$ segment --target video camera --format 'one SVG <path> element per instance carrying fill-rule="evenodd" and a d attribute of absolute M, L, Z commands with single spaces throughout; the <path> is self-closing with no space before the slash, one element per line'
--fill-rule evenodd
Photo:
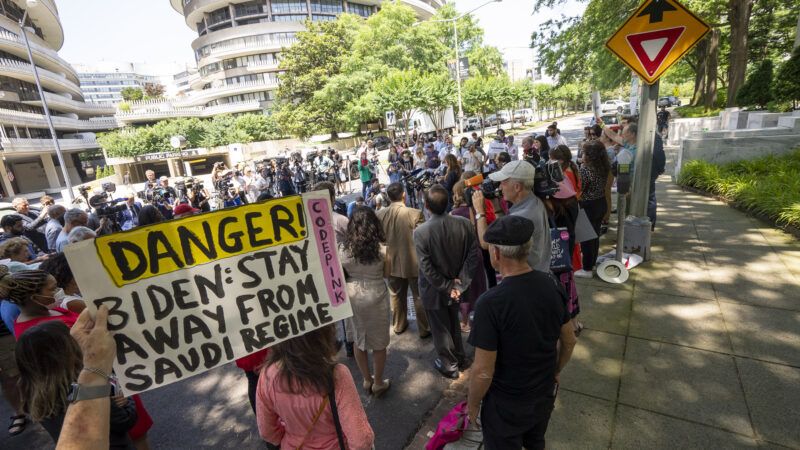
<path fill-rule="evenodd" d="M 433 174 L 429 170 L 425 169 L 418 169 L 413 171 L 408 175 L 402 178 L 402 182 L 411 187 L 417 190 L 422 190 L 427 189 L 434 184 Z"/>
<path fill-rule="evenodd" d="M 547 162 L 543 160 L 538 163 L 534 163 L 526 159 L 529 163 L 533 164 L 536 170 L 534 180 L 534 194 L 543 199 L 553 196 L 559 189 L 558 184 L 564 180 L 564 176 L 561 167 L 557 161 L 553 161 Z"/>
<path fill-rule="evenodd" d="M 492 181 L 491 179 L 484 179 L 483 174 L 479 174 L 464 181 L 466 187 L 464 195 L 467 206 L 472 207 L 472 197 L 475 191 L 480 190 L 483 194 L 485 199 L 491 200 L 502 196 L 502 193 L 500 189 L 500 183 Z"/>

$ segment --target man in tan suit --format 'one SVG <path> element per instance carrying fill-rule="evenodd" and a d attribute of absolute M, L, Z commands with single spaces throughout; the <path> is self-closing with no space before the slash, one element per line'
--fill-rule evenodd
<path fill-rule="evenodd" d="M 385 189 L 391 204 L 376 213 L 382 224 L 386 238 L 388 268 L 387 269 L 388 281 L 393 317 L 393 329 L 396 334 L 402 334 L 408 327 L 407 312 L 407 295 L 409 286 L 411 287 L 420 338 L 427 338 L 430 334 L 430 329 L 427 317 L 420 298 L 418 283 L 419 270 L 413 235 L 414 229 L 425 221 L 422 211 L 405 206 L 405 193 L 402 183 L 392 183 Z"/>

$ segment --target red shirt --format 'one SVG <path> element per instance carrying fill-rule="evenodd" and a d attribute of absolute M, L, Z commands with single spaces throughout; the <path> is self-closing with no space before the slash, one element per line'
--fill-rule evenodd
<path fill-rule="evenodd" d="M 61 313 L 63 315 L 57 316 L 51 315 L 38 317 L 25 321 L 21 322 L 17 319 L 14 324 L 14 330 L 16 338 L 19 339 L 22 334 L 23 333 L 30 328 L 35 326 L 41 323 L 53 320 L 60 320 L 69 328 L 71 328 L 77 320 L 79 316 L 79 314 L 73 312 L 59 307 L 56 307 L 51 310 Z"/>
<path fill-rule="evenodd" d="M 247 372 L 255 372 L 256 370 L 263 362 L 265 360 L 268 353 L 268 349 L 263 349 L 252 354 L 238 359 L 236 361 L 236 365 L 241 369 Z"/>

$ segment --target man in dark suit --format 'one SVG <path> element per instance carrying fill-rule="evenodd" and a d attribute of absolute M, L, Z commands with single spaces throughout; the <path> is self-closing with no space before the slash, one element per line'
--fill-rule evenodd
<path fill-rule="evenodd" d="M 125 209 L 117 213 L 117 220 L 120 225 L 122 230 L 125 231 L 138 226 L 138 216 L 141 209 L 141 205 L 136 200 L 135 194 L 130 194 L 126 200 L 125 205 Z"/>
<path fill-rule="evenodd" d="M 423 305 L 426 311 L 438 357 L 433 364 L 437 370 L 448 378 L 458 378 L 460 369 L 464 370 L 469 364 L 464 351 L 460 328 L 458 303 L 462 295 L 468 288 L 478 269 L 479 248 L 473 226 L 467 219 L 446 214 L 448 202 L 448 191 L 440 185 L 434 185 L 425 193 L 425 206 L 432 214 L 431 219 L 414 230 L 414 239 L 419 267 L 419 287 Z"/>

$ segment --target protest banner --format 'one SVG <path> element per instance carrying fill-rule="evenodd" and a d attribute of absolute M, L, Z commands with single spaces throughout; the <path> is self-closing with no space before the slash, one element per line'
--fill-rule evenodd
<path fill-rule="evenodd" d="M 109 326 L 117 345 L 116 373 L 125 393 L 140 393 L 196 375 L 291 338 L 352 316 L 341 265 L 337 253 L 329 195 L 325 191 L 277 199 L 155 224 L 70 245 L 64 250 L 83 296 L 92 310 L 102 305 L 109 307 Z"/>

